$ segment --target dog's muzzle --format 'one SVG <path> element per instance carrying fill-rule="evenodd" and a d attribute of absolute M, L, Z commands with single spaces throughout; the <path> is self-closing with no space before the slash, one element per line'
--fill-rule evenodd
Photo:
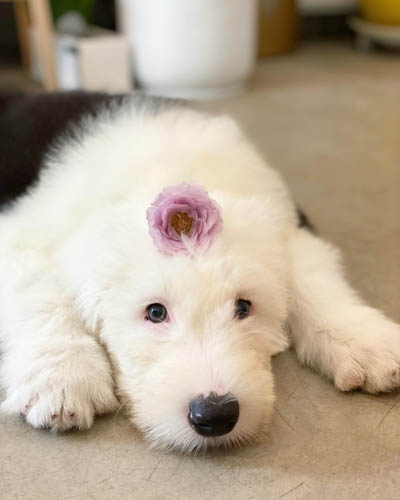
<path fill-rule="evenodd" d="M 233 429 L 237 422 L 239 417 L 239 402 L 230 394 L 220 396 L 214 393 L 210 393 L 208 397 L 200 396 L 190 401 L 189 406 L 188 421 L 192 428 L 199 434 L 205 437 L 210 437 L 221 436 L 228 433 Z"/>

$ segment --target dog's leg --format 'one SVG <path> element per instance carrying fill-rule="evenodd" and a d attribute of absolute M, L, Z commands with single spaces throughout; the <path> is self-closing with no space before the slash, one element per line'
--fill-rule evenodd
<path fill-rule="evenodd" d="M 291 251 L 293 270 L 293 290 L 289 324 L 291 334 L 299 359 L 304 363 L 313 367 L 332 379 L 338 388 L 345 391 L 360 388 L 372 393 L 389 390 L 400 385 L 400 326 L 391 321 L 380 312 L 366 305 L 345 280 L 338 250 L 304 229 L 299 229 L 293 239 Z"/>
<path fill-rule="evenodd" d="M 115 410 L 118 404 L 113 391 L 113 383 L 110 365 L 101 346 L 86 331 L 74 309 L 72 300 L 64 290 L 54 270 L 54 265 L 49 257 L 45 257 L 34 251 L 15 251 L 2 253 L 0 257 L 0 338 L 2 345 L 3 357 L 1 365 L 1 377 L 6 393 L 6 398 L 1 408 L 9 414 L 22 414 L 32 426 L 61 430 L 90 427 L 95 415 Z"/>

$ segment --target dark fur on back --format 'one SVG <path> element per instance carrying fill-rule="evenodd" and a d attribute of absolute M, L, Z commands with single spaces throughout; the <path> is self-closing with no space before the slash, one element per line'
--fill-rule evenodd
<path fill-rule="evenodd" d="M 313 233 L 317 233 L 315 228 L 307 216 L 301 209 L 297 208 L 298 223 L 298 227 L 301 228 L 308 230 Z"/>
<path fill-rule="evenodd" d="M 68 135 L 73 135 L 74 128 L 68 125 L 78 121 L 84 115 L 88 114 L 96 116 L 105 104 L 118 99 L 122 100 L 122 96 L 110 96 L 98 93 L 71 92 L 71 93 L 36 94 L 26 95 L 0 95 L 0 206 L 13 200 L 24 192 L 37 179 L 44 157 L 54 140 L 68 130 Z"/>
<path fill-rule="evenodd" d="M 82 130 L 78 125 L 84 116 L 90 116 L 94 118 L 107 109 L 112 112 L 129 103 L 140 113 L 154 115 L 183 103 L 177 100 L 154 97 L 147 97 L 137 93 L 133 95 L 112 95 L 101 93 L 73 92 L 57 92 L 25 95 L 0 95 L 0 207 L 14 200 L 26 191 L 37 179 L 46 154 L 51 149 L 59 143 L 58 139 L 71 140 L 81 140 Z"/>
<path fill-rule="evenodd" d="M 14 200 L 21 195 L 36 181 L 45 157 L 52 146 L 57 144 L 57 140 L 62 136 L 66 139 L 79 140 L 81 131 L 77 125 L 82 118 L 87 115 L 95 117 L 107 107 L 122 105 L 127 96 L 98 93 L 74 92 L 58 92 L 49 94 L 11 95 L 0 95 L 0 207 Z M 146 97 L 140 95 L 136 95 L 129 98 L 138 110 L 147 113 L 156 114 L 169 107 L 182 104 L 182 102 L 167 99 Z M 298 226 L 314 232 L 314 228 L 304 213 L 298 208 Z"/>

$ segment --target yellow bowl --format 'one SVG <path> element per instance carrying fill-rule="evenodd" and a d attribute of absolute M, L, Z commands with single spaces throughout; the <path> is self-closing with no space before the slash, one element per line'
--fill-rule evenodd
<path fill-rule="evenodd" d="M 400 0 L 360 0 L 361 12 L 364 18 L 368 21 L 379 24 L 392 25 L 400 25 Z"/>

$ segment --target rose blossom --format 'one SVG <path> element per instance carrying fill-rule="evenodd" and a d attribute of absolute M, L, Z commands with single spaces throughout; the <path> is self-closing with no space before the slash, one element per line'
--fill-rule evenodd
<path fill-rule="evenodd" d="M 157 248 L 162 251 L 169 254 L 178 253 L 190 254 L 190 249 L 207 248 L 215 236 L 222 228 L 221 210 L 217 203 L 210 198 L 206 190 L 202 186 L 195 184 L 183 183 L 178 185 L 167 187 L 160 193 L 147 210 L 147 217 L 150 234 Z"/>

